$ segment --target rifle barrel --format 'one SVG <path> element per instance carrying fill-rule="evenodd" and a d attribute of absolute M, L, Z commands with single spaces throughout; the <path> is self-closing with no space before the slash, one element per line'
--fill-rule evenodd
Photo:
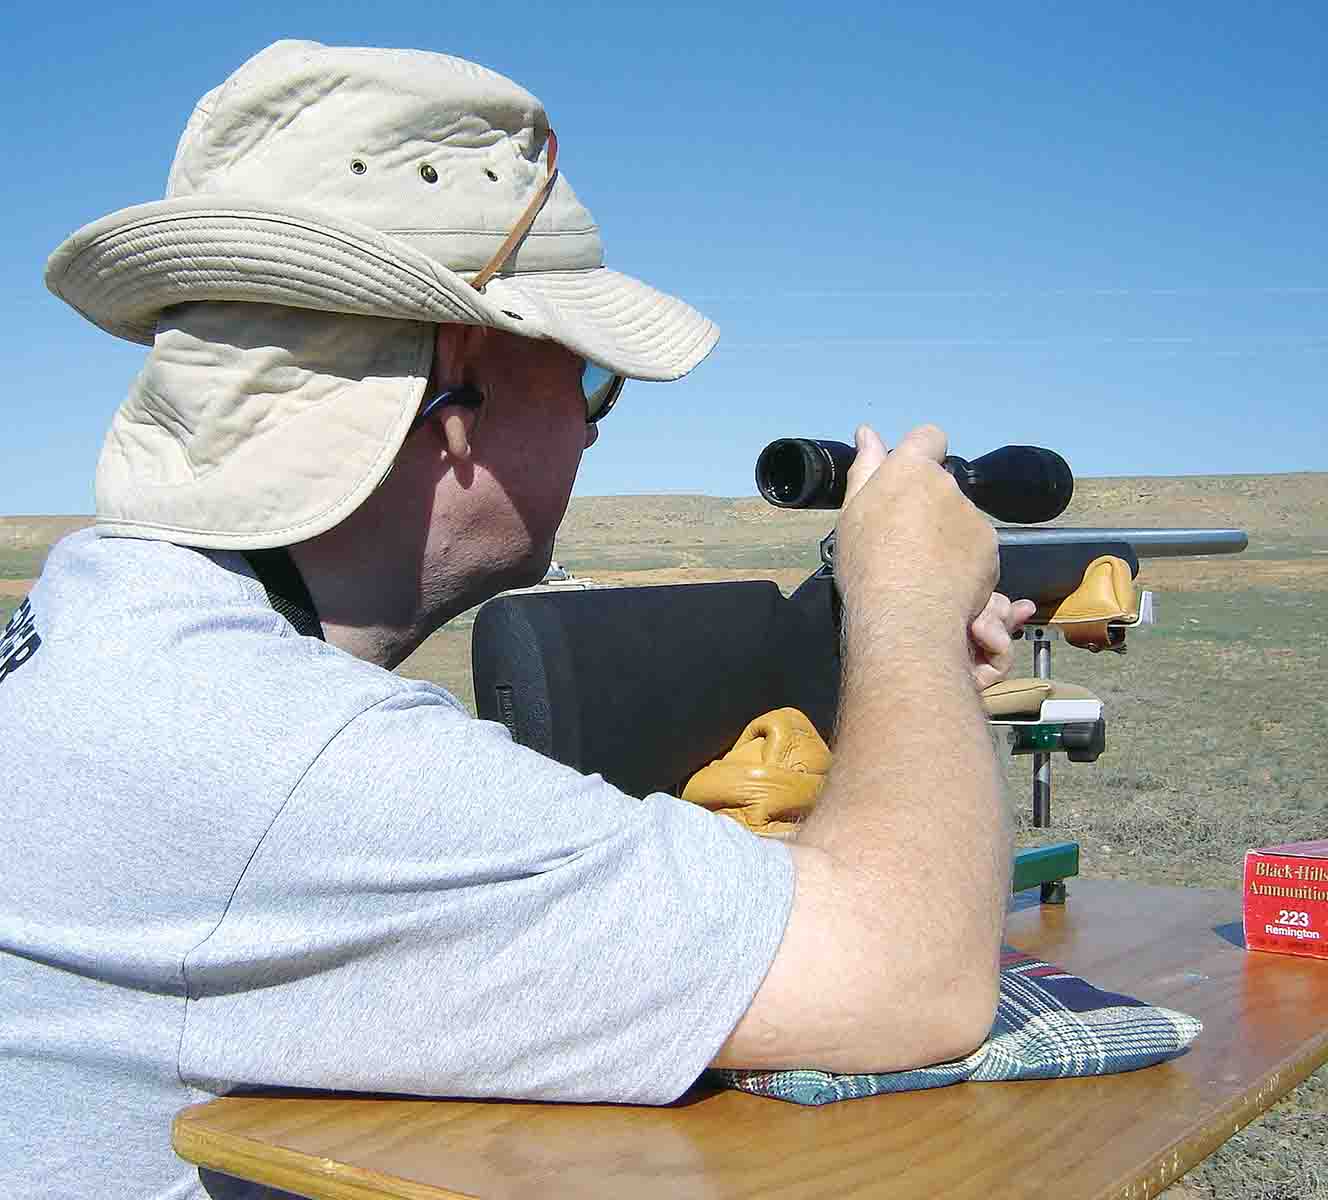
<path fill-rule="evenodd" d="M 1060 546 L 1091 542 L 1124 542 L 1132 546 L 1138 558 L 1186 556 L 1238 553 L 1248 548 L 1248 534 L 1240 529 L 1094 527 L 1058 527 L 1036 528 L 997 526 L 998 540 L 1001 547 L 1022 546 Z"/>

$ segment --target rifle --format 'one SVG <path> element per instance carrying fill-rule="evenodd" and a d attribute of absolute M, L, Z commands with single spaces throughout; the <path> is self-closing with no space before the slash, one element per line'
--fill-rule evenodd
<path fill-rule="evenodd" d="M 1032 825 L 1040 829 L 1051 826 L 1052 755 L 1062 751 L 1071 762 L 1096 762 L 1107 746 L 1103 702 L 1084 689 L 1057 684 L 1051 678 L 1051 646 L 1058 637 L 1074 647 L 1125 654 L 1128 629 L 1157 623 L 1153 593 L 1134 589 L 1140 558 L 1239 553 L 1249 545 L 1246 531 L 1234 529 L 1089 527 L 1024 528 L 998 524 L 999 592 L 1013 599 L 1032 599 L 1038 608 L 1022 635 L 1032 644 L 1033 672 L 1029 679 L 1007 681 L 986 693 L 990 724 L 1006 730 L 1012 755 L 1032 755 Z M 1065 510 L 1074 491 L 1070 466 L 1056 452 L 1031 446 L 1006 446 L 971 462 L 950 456 L 942 464 L 976 506 L 1001 520 L 1028 523 L 1052 520 Z M 769 444 L 756 461 L 757 490 L 772 504 L 784 508 L 838 508 L 843 502 L 846 473 L 856 452 L 851 445 L 812 439 L 781 438 Z M 1014 890 L 1039 884 L 1043 903 L 1064 902 L 1064 879 L 1078 872 L 1078 844 L 1062 843 L 1016 854 Z M 834 530 L 820 542 L 821 567 L 794 592 L 790 602 L 804 613 L 808 629 L 822 625 L 836 631 L 829 652 L 838 655 L 839 601 L 834 585 Z"/>

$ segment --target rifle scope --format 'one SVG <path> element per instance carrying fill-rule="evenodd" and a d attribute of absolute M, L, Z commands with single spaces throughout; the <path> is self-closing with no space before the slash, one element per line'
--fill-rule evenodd
<path fill-rule="evenodd" d="M 1031 446 L 1006 445 L 970 462 L 954 455 L 945 457 L 941 466 L 955 479 L 961 491 L 980 509 L 1001 521 L 1025 524 L 1051 520 L 1065 511 L 1073 492 L 1073 475 L 1067 462 L 1053 450 Z M 781 508 L 836 509 L 843 505 L 847 472 L 857 454 L 854 446 L 840 442 L 801 438 L 781 438 L 770 443 L 759 455 L 756 465 L 756 483 L 761 495 L 771 504 Z"/>

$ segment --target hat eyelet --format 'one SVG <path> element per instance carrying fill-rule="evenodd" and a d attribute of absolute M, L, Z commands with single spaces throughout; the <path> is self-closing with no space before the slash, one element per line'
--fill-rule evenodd
<path fill-rule="evenodd" d="M 356 175 L 364 175 L 367 171 L 367 164 L 361 159 L 355 158 L 350 161 L 349 167 L 352 173 Z"/>
<path fill-rule="evenodd" d="M 426 183 L 433 184 L 437 183 L 439 178 L 436 170 L 432 165 L 425 163 L 420 166 L 419 171 L 420 176 Z"/>
<path fill-rule="evenodd" d="M 498 182 L 499 176 L 491 169 L 486 168 L 484 173 L 491 182 Z"/>

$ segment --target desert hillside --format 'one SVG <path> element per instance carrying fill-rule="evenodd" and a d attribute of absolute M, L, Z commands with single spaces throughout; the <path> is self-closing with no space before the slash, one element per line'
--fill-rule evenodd
<path fill-rule="evenodd" d="M 756 497 L 730 499 L 695 495 L 636 495 L 573 499 L 560 536 L 559 555 L 574 563 L 584 557 L 622 568 L 687 565 L 699 547 L 703 557 L 714 559 L 716 547 L 729 548 L 738 558 L 811 546 L 832 523 L 832 513 L 778 511 Z M 1239 527 L 1250 531 L 1252 554 L 1286 548 L 1312 549 L 1319 540 L 1328 548 L 1328 472 L 1267 475 L 1093 478 L 1077 480 L 1074 501 L 1057 524 L 1082 525 L 1124 524 L 1146 526 L 1210 525 Z M 11 579 L 19 555 L 40 555 L 61 535 L 91 523 L 88 516 L 0 516 L 0 561 Z"/>
<path fill-rule="evenodd" d="M 766 576 L 789 586 L 817 564 L 816 543 L 833 523 L 833 513 L 776 510 L 755 496 L 733 499 L 694 495 L 640 495 L 573 499 L 555 551 L 559 560 L 574 572 L 613 584 Z M 1250 534 L 1250 549 L 1240 560 L 1252 572 L 1256 561 L 1296 560 L 1296 574 L 1328 567 L 1328 472 L 1269 475 L 1102 478 L 1077 480 L 1074 501 L 1056 525 L 1210 526 L 1242 528 Z M 21 594 L 40 568 L 48 547 L 62 535 L 91 523 L 88 516 L 18 516 L 0 518 L 0 596 Z"/>

